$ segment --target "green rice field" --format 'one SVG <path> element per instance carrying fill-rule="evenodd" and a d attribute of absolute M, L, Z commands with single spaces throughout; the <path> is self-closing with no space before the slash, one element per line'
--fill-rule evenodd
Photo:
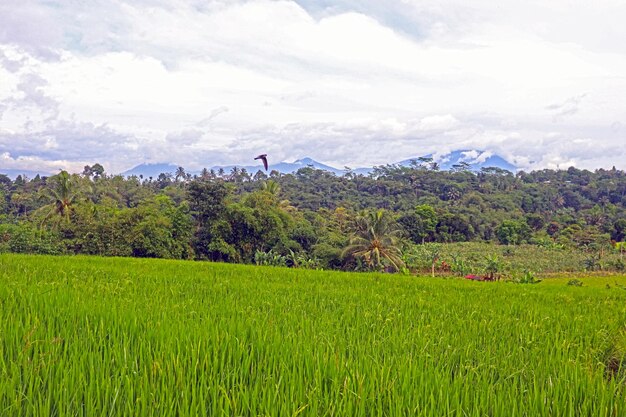
<path fill-rule="evenodd" d="M 0 255 L 0 416 L 510 416 L 626 416 L 626 300 L 626 276 L 579 278 L 583 286 L 567 285 L 569 278 L 551 278 L 534 285 L 381 274 L 356 274 L 209 263 L 111 258 L 4 255 Z"/>

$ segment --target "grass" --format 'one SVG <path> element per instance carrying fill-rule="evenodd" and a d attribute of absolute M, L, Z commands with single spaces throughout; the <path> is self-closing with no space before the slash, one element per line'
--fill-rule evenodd
<path fill-rule="evenodd" d="M 472 273 L 480 273 L 484 268 L 487 255 L 498 257 L 506 274 L 529 270 L 541 276 L 558 275 L 584 272 L 586 275 L 590 272 L 605 273 L 610 271 L 615 272 L 617 267 L 624 266 L 619 254 L 615 251 L 607 247 L 601 252 L 586 252 L 580 249 L 566 248 L 546 248 L 535 245 L 498 245 L 481 242 L 461 242 L 441 245 L 441 259 L 450 265 L 454 264 L 455 259 L 463 261 Z M 420 267 L 425 272 L 429 267 L 428 262 L 424 262 Z M 617 271 L 623 275 L 624 271 Z M 593 265 L 588 264 L 593 260 Z"/>
<path fill-rule="evenodd" d="M 626 291 L 613 283 L 626 284 L 626 277 L 582 278 L 583 287 L 567 286 L 568 279 L 548 279 L 534 285 L 374 274 L 358 274 L 160 260 L 0 255 L 0 416 L 407 416 L 626 416 L 626 377 L 621 366 L 626 326 Z"/>

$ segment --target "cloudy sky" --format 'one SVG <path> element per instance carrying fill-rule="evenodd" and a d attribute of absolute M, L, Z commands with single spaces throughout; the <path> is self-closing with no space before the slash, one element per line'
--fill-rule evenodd
<path fill-rule="evenodd" d="M 592 168 L 616 166 L 626 170 L 626 1 L 618 0 L 348 0 L 0 0 L 0 168 L 57 171 L 61 168 L 80 171 L 85 164 L 102 163 L 108 172 L 119 172 L 141 163 L 171 162 L 193 170 L 220 164 L 249 163 L 257 153 L 268 153 L 273 161 L 310 157 L 340 167 L 372 166 L 418 156 L 461 149 L 480 149 L 496 153 L 526 169 L 566 167 Z"/>

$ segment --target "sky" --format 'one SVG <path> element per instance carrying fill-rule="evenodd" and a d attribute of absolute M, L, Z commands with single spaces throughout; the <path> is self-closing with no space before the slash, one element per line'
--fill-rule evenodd
<path fill-rule="evenodd" d="M 118 173 L 142 163 L 172 163 L 193 170 L 224 164 L 254 164 L 253 157 L 266 152 L 271 162 L 309 157 L 337 167 L 368 167 L 431 154 L 437 157 L 453 150 L 482 150 L 499 155 L 523 169 L 610 168 L 626 169 L 626 3 L 622 0 L 390 0 L 62 0 L 0 0 L 0 169 L 36 170 L 54 173 L 62 169 L 78 172 L 86 165 L 101 163 L 109 173 Z"/>

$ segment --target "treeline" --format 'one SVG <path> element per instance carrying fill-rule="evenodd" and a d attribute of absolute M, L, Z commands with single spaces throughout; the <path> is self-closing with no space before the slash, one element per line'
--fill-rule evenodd
<path fill-rule="evenodd" d="M 308 167 L 287 176 L 274 171 L 268 176 L 260 171 L 253 175 L 236 167 L 229 173 L 205 170 L 199 175 L 191 176 L 180 167 L 174 175 L 162 174 L 156 178 L 128 177 L 106 174 L 102 165 L 87 166 L 81 175 L 62 172 L 56 176 L 12 179 L 0 174 L 0 251 L 28 253 L 79 254 L 190 259 L 342 269 L 402 270 L 411 267 L 411 256 L 422 246 L 454 242 L 490 242 L 508 245 L 530 244 L 550 248 L 579 249 L 598 256 L 620 246 L 626 234 L 626 173 L 617 169 L 592 171 L 574 169 L 512 173 L 498 168 L 488 168 L 475 173 L 462 164 L 451 171 L 439 171 L 430 160 L 416 160 L 410 167 L 380 166 L 367 176 L 348 173 L 342 177 Z M 434 266 L 437 251 L 430 251 Z"/>

